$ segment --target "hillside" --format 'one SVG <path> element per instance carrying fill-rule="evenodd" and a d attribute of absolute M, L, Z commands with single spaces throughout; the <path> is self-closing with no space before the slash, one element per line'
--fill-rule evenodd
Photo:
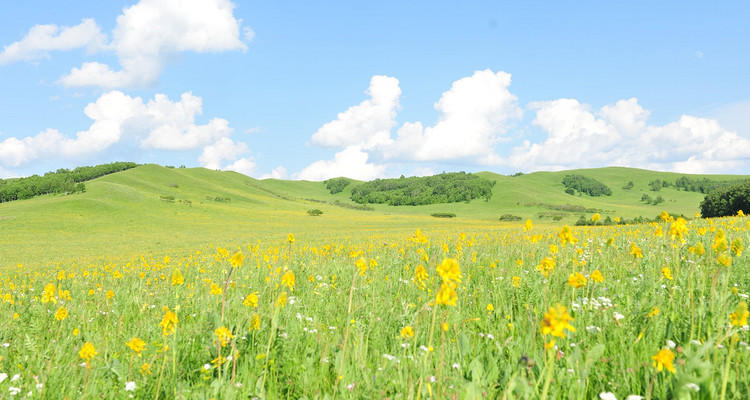
<path fill-rule="evenodd" d="M 334 202 L 357 206 L 349 199 L 350 187 L 332 196 L 322 182 L 258 180 L 237 173 L 199 168 L 177 169 L 146 165 L 91 180 L 83 194 L 45 196 L 0 204 L 0 266 L 21 264 L 30 265 L 58 262 L 86 262 L 93 257 L 103 261 L 114 261 L 146 254 L 158 256 L 189 252 L 208 245 L 234 246 L 255 242 L 259 239 L 284 241 L 288 233 L 293 233 L 302 243 L 319 244 L 329 239 L 412 233 L 417 227 L 427 232 L 448 229 L 479 230 L 514 225 L 497 220 L 505 213 L 533 220 L 535 225 L 554 224 L 573 224 L 582 215 L 589 217 L 593 212 L 630 219 L 640 216 L 652 218 L 664 210 L 674 214 L 694 215 L 704 194 L 679 191 L 672 186 L 658 192 L 666 201 L 656 207 L 639 201 L 643 194 L 655 195 L 647 184 L 654 179 L 673 180 L 686 175 L 615 167 L 561 172 L 540 172 L 511 177 L 487 172 L 479 173 L 482 177 L 496 181 L 491 200 L 417 206 L 372 205 L 373 212 L 338 206 Z M 567 195 L 561 182 L 564 175 L 572 173 L 586 175 L 604 183 L 612 189 L 612 196 Z M 432 218 L 431 213 L 454 212 L 458 217 L 450 219 Z M 322 209 L 323 215 L 311 218 L 306 211 L 313 208 Z M 705 176 L 719 180 L 747 178 L 747 176 Z M 626 190 L 621 188 L 629 181 L 635 182 L 633 188 Z"/>

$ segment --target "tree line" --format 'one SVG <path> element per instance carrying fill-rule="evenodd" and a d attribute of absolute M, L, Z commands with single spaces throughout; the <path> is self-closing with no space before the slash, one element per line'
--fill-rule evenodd
<path fill-rule="evenodd" d="M 492 197 L 492 188 L 495 182 L 470 173 L 460 172 L 444 173 L 432 176 L 422 177 L 404 177 L 389 179 L 377 179 L 352 187 L 351 192 L 351 199 L 355 202 L 361 204 L 420 205 L 458 202 L 481 198 L 488 200 Z"/>
<path fill-rule="evenodd" d="M 102 176 L 136 167 L 138 164 L 131 162 L 115 162 L 106 164 L 78 167 L 72 170 L 66 169 L 59 169 L 53 172 L 47 172 L 43 176 L 35 175 L 28 177 L 0 180 L 0 203 L 21 199 L 26 199 L 45 194 L 78 193 L 85 191 L 85 182 Z"/>
<path fill-rule="evenodd" d="M 572 175 L 565 175 L 562 182 L 566 189 L 566 193 L 574 194 L 575 190 L 595 197 L 604 195 L 609 196 L 613 193 L 610 188 L 601 182 L 595 179 L 576 174 Z"/>

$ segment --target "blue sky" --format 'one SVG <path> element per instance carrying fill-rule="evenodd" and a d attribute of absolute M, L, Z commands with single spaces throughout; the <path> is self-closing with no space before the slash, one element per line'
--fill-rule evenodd
<path fill-rule="evenodd" d="M 120 160 L 235 170 L 257 178 L 321 180 L 339 175 L 363 179 L 464 170 L 510 173 L 617 165 L 689 173 L 750 173 L 750 27 L 746 2 L 540 2 L 536 1 L 432 2 L 262 2 L 215 0 L 155 1 L 45 1 L 5 2 L 0 9 L 0 178 Z"/>

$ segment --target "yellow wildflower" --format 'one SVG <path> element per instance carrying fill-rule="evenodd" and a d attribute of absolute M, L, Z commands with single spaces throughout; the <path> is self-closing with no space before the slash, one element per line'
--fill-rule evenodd
<path fill-rule="evenodd" d="M 184 283 L 184 278 L 182 274 L 180 269 L 175 268 L 172 275 L 171 282 L 172 286 L 181 285 L 185 284 Z"/>
<path fill-rule="evenodd" d="M 210 288 L 210 294 L 218 295 L 222 295 L 223 294 L 223 290 L 222 287 L 215 283 L 211 283 Z"/>
<path fill-rule="evenodd" d="M 260 330 L 260 318 L 258 314 L 254 314 L 251 318 L 250 324 L 251 324 L 250 330 Z"/>
<path fill-rule="evenodd" d="M 580 288 L 586 285 L 587 284 L 587 280 L 584 275 L 583 275 L 579 272 L 574 272 L 576 273 L 571 273 L 567 282 L 568 285 L 574 288 Z"/>
<path fill-rule="evenodd" d="M 750 312 L 748 310 L 748 304 L 744 301 L 739 303 L 736 309 L 730 316 L 731 325 L 739 327 L 744 327 L 742 326 L 748 325 L 748 317 L 750 316 Z"/>
<path fill-rule="evenodd" d="M 140 356 L 145 347 L 145 343 L 144 341 L 137 337 L 133 337 L 131 340 L 126 343 L 126 347 L 127 346 L 134 352 Z"/>
<path fill-rule="evenodd" d="M 577 243 L 578 239 L 573 236 L 571 228 L 569 226 L 565 225 L 558 234 L 559 239 L 561 240 L 561 244 L 564 246 L 568 243 L 573 244 Z"/>
<path fill-rule="evenodd" d="M 663 277 L 669 280 L 673 280 L 673 279 L 670 268 L 666 267 L 665 267 L 661 269 L 661 273 Z"/>
<path fill-rule="evenodd" d="M 162 327 L 162 332 L 163 336 L 167 336 L 172 334 L 175 332 L 177 323 L 179 322 L 177 317 L 175 313 L 167 309 L 164 315 L 162 320 L 158 325 Z"/>
<path fill-rule="evenodd" d="M 283 308 L 286 305 L 288 297 L 287 298 L 287 293 L 284 291 L 282 291 L 278 297 L 275 303 L 277 307 L 279 306 Z"/>
<path fill-rule="evenodd" d="M 634 256 L 634 258 L 643 258 L 642 250 L 634 243 L 636 242 L 631 242 L 630 251 L 629 255 L 630 254 Z"/>
<path fill-rule="evenodd" d="M 659 315 L 661 311 L 660 310 L 658 307 L 652 307 L 651 311 L 647 314 L 646 318 L 657 316 Z"/>
<path fill-rule="evenodd" d="M 229 343 L 230 343 L 234 336 L 229 329 L 224 326 L 215 329 L 214 333 L 221 346 L 221 347 L 225 347 Z"/>
<path fill-rule="evenodd" d="M 489 303 L 488 305 L 487 303 L 486 309 L 489 315 L 490 314 L 495 310 L 493 304 Z"/>
<path fill-rule="evenodd" d="M 526 231 L 530 231 L 532 228 L 533 227 L 532 222 L 530 219 L 527 219 L 524 224 L 524 229 L 523 229 L 526 233 Z"/>
<path fill-rule="evenodd" d="M 368 267 L 367 262 L 364 258 L 360 258 L 356 260 L 355 265 L 358 269 L 361 276 L 363 276 L 367 270 Z"/>
<path fill-rule="evenodd" d="M 437 268 L 437 272 L 444 282 L 461 282 L 460 273 L 461 273 L 459 265 L 457 260 L 450 258 L 446 258 Z"/>
<path fill-rule="evenodd" d="M 450 281 L 446 283 L 442 283 L 439 291 L 436 296 L 436 305 L 441 305 L 456 306 L 457 294 L 454 289 L 455 283 Z"/>
<path fill-rule="evenodd" d="M 89 342 L 85 342 L 81 349 L 79 351 L 79 357 L 86 361 L 87 367 L 89 367 L 91 359 L 98 354 L 93 344 Z"/>
<path fill-rule="evenodd" d="M 141 367 L 140 366 L 140 371 L 142 375 L 150 375 L 151 373 L 151 369 L 150 371 L 151 366 L 150 363 L 143 363 Z"/>
<path fill-rule="evenodd" d="M 594 270 L 590 275 L 591 280 L 598 283 L 603 282 L 604 278 L 601 272 L 597 269 L 598 270 Z"/>
<path fill-rule="evenodd" d="M 550 272 L 555 268 L 555 264 L 556 264 L 554 259 L 549 257 L 545 257 L 536 268 L 537 270 L 541 272 L 544 277 L 547 277 Z"/>
<path fill-rule="evenodd" d="M 250 307 L 257 308 L 259 299 L 258 298 L 258 292 L 253 292 L 246 297 L 243 302 L 243 305 Z"/>
<path fill-rule="evenodd" d="M 717 262 L 725 267 L 729 267 L 730 266 L 732 261 L 731 257 L 727 254 L 723 253 L 718 256 L 716 260 Z"/>
<path fill-rule="evenodd" d="M 520 285 L 521 278 L 517 276 L 513 276 L 512 279 L 512 286 L 519 289 Z"/>
<path fill-rule="evenodd" d="M 61 321 L 67 318 L 68 314 L 68 312 L 65 307 L 59 307 L 54 316 L 56 320 L 57 320 Z"/>
<path fill-rule="evenodd" d="M 736 239 L 732 241 L 730 248 L 731 252 L 737 257 L 741 256 L 743 249 L 744 249 L 741 238 L 736 238 Z"/>
<path fill-rule="evenodd" d="M 282 276 L 282 277 L 281 281 L 282 285 L 288 286 L 292 292 L 294 290 L 295 282 L 295 276 L 292 270 L 287 270 Z"/>
<path fill-rule="evenodd" d="M 412 327 L 407 325 L 402 328 L 400 332 L 400 336 L 405 339 L 408 340 L 414 337 L 415 334 Z"/>
<path fill-rule="evenodd" d="M 289 235 L 288 233 L 287 240 L 290 244 L 295 242 L 295 240 L 294 235 L 290 233 Z"/>
<path fill-rule="evenodd" d="M 577 331 L 569 322 L 574 320 L 567 312 L 565 307 L 559 304 L 555 306 L 550 306 L 549 311 L 545 313 L 541 324 L 542 326 L 542 335 L 550 335 L 557 337 L 564 338 L 565 334 L 564 329 L 573 332 Z"/>
<path fill-rule="evenodd" d="M 243 263 L 244 257 L 243 253 L 239 251 L 238 251 L 234 253 L 234 254 L 229 260 L 231 265 L 235 268 L 239 268 L 241 267 Z"/>
<path fill-rule="evenodd" d="M 674 353 L 668 349 L 661 349 L 657 354 L 652 357 L 653 361 L 653 365 L 660 373 L 665 367 L 669 372 L 675 373 L 673 361 L 675 357 Z"/>

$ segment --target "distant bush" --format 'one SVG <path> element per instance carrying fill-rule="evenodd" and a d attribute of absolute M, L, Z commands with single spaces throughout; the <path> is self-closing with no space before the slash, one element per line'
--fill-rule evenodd
<path fill-rule="evenodd" d="M 335 178 L 324 181 L 327 188 L 331 194 L 336 194 L 342 192 L 344 188 L 352 182 L 347 178 L 342 177 L 340 178 Z"/>
<path fill-rule="evenodd" d="M 160 199 L 164 201 L 169 202 L 171 203 L 175 201 L 175 197 L 170 195 L 171 196 L 160 196 Z"/>
<path fill-rule="evenodd" d="M 571 188 L 566 188 L 565 190 L 565 194 L 566 193 L 570 195 L 575 195 L 575 190 Z"/>
<path fill-rule="evenodd" d="M 622 189 L 627 190 L 633 189 L 634 185 L 633 181 L 629 181 L 627 185 L 623 186 Z"/>
<path fill-rule="evenodd" d="M 432 213 L 431 215 L 432 217 L 441 218 L 452 218 L 456 217 L 456 214 L 452 213 Z"/>
<path fill-rule="evenodd" d="M 501 221 L 519 221 L 523 218 L 522 217 L 510 214 L 504 214 L 498 219 Z"/>
<path fill-rule="evenodd" d="M 714 190 L 706 195 L 700 205 L 701 215 L 704 218 L 709 218 L 735 215 L 741 210 L 744 212 L 750 211 L 750 180 L 738 184 Z"/>
<path fill-rule="evenodd" d="M 206 196 L 206 199 L 210 201 L 213 201 L 222 203 L 226 203 L 231 201 L 231 198 L 227 197 L 216 197 Z"/>
<path fill-rule="evenodd" d="M 519 177 L 524 175 L 524 173 L 522 172 L 519 172 L 515 173 L 509 176 L 512 177 Z"/>
<path fill-rule="evenodd" d="M 565 187 L 569 189 L 574 189 L 578 191 L 595 197 L 604 195 L 609 196 L 612 194 L 611 189 L 601 182 L 595 179 L 576 174 L 574 175 L 565 175 L 565 176 L 562 182 Z"/>
<path fill-rule="evenodd" d="M 463 172 L 446 173 L 425 177 L 402 177 L 395 179 L 378 179 L 353 187 L 351 199 L 359 204 L 386 204 L 395 206 L 404 205 L 421 205 L 458 202 L 463 201 L 468 202 L 473 199 L 482 198 L 488 201 L 492 195 L 492 188 L 496 182 L 481 177 L 477 175 Z"/>
<path fill-rule="evenodd" d="M 307 211 L 307 214 L 311 216 L 318 216 L 324 214 L 322 213 L 324 212 L 319 209 L 311 209 Z"/>
<path fill-rule="evenodd" d="M 371 206 L 365 205 L 352 204 L 344 203 L 338 200 L 333 201 L 335 202 L 328 203 L 330 204 L 338 206 L 344 208 L 359 210 L 364 211 L 372 211 L 375 209 Z"/>

